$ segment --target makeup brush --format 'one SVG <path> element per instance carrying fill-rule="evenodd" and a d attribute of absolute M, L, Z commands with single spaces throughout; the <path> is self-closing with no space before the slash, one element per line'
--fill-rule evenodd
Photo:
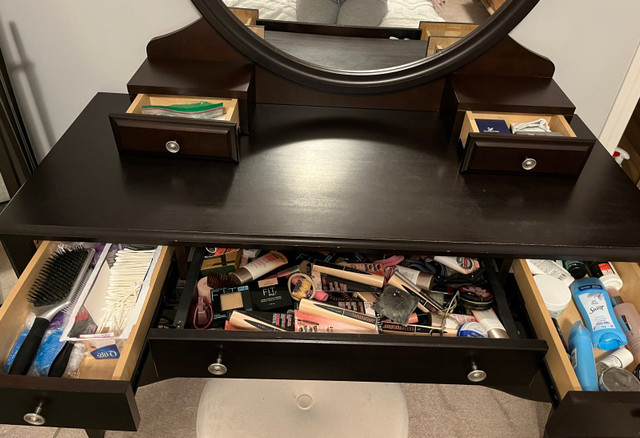
<path fill-rule="evenodd" d="M 60 249 L 50 256 L 35 281 L 27 297 L 27 301 L 31 302 L 39 314 L 35 319 L 31 328 L 14 359 L 8 374 L 26 375 L 38 351 L 45 332 L 54 316 L 72 303 L 82 281 L 85 273 L 93 259 L 95 253 L 94 249 L 76 246 L 74 247 Z"/>

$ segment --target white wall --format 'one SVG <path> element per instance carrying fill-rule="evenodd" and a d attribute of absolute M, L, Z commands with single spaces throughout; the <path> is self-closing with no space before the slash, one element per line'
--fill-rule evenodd
<path fill-rule="evenodd" d="M 557 66 L 554 78 L 577 107 L 577 112 L 596 135 L 600 135 L 602 129 L 640 42 L 640 0 L 617 0 L 613 2 L 604 2 L 600 0 L 541 0 L 530 14 L 511 34 L 513 38 L 526 47 L 549 58 Z"/>
<path fill-rule="evenodd" d="M 37 155 L 41 159 L 59 138 L 97 91 L 126 92 L 126 83 L 145 58 L 145 45 L 152 37 L 172 31 L 198 18 L 198 13 L 188 0 L 0 0 L 0 44 L 14 79 L 14 83 Z M 579 113 L 594 132 L 599 135 L 640 39 L 640 0 L 619 0 L 607 3 L 597 0 L 541 0 L 535 9 L 511 35 L 527 47 L 550 58 L 556 64 L 556 80 L 576 105 Z"/>
<path fill-rule="evenodd" d="M 13 81 L 37 156 L 41 159 L 65 131 L 93 96 L 99 91 L 126 92 L 126 84 L 145 58 L 146 43 L 152 38 L 177 29 L 197 19 L 199 14 L 188 0 L 0 0 L 0 44 Z"/>

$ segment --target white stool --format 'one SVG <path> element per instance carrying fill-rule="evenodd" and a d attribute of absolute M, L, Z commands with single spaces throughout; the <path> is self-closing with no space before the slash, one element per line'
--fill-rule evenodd
<path fill-rule="evenodd" d="M 199 404 L 196 429 L 198 438 L 286 438 L 290 437 L 321 438 L 406 438 L 408 434 L 408 413 L 405 396 L 399 384 L 386 383 L 336 382 L 322 381 L 210 379 L 203 390 Z"/>

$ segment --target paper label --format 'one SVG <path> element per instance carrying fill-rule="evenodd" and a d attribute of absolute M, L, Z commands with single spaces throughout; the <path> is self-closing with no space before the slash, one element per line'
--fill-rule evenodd
<path fill-rule="evenodd" d="M 119 351 L 115 344 L 111 344 L 101 348 L 91 351 L 91 355 L 96 359 L 100 360 L 105 359 L 116 359 L 120 357 Z"/>
<path fill-rule="evenodd" d="M 465 257 L 456 257 L 456 261 L 457 263 L 462 269 L 469 270 L 473 269 L 474 265 L 472 259 Z"/>
<path fill-rule="evenodd" d="M 258 287 L 262 288 L 271 286 L 278 285 L 278 278 L 270 278 L 266 279 L 258 281 Z"/>
<path fill-rule="evenodd" d="M 568 285 L 574 280 L 570 273 L 552 261 L 550 260 L 527 259 L 527 262 L 535 266 L 539 269 L 545 274 L 549 275 L 558 279 L 562 281 Z"/>
<path fill-rule="evenodd" d="M 571 363 L 574 368 L 576 368 L 577 364 L 577 349 L 573 349 L 571 352 L 570 359 Z"/>
<path fill-rule="evenodd" d="M 598 266 L 601 271 L 603 276 L 606 275 L 614 275 L 615 273 L 612 267 L 609 263 L 600 263 Z"/>
<path fill-rule="evenodd" d="M 585 293 L 579 296 L 579 298 L 586 312 L 589 317 L 589 321 L 593 332 L 604 329 L 614 329 L 615 326 L 607 308 L 606 302 L 603 293 L 599 292 L 594 292 L 592 293 Z"/>
<path fill-rule="evenodd" d="M 419 271 L 401 266 L 396 266 L 395 269 L 408 280 L 414 284 L 417 284 L 420 271 Z"/>

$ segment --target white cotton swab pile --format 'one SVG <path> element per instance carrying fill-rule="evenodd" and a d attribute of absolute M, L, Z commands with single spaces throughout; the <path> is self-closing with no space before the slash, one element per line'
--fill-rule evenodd
<path fill-rule="evenodd" d="M 127 321 L 129 313 L 136 304 L 140 290 L 154 255 L 155 250 L 148 250 L 140 251 L 126 248 L 117 252 L 114 263 L 110 270 L 110 277 L 105 300 L 104 315 L 98 326 L 98 333 L 111 332 L 118 335 L 122 332 Z"/>

